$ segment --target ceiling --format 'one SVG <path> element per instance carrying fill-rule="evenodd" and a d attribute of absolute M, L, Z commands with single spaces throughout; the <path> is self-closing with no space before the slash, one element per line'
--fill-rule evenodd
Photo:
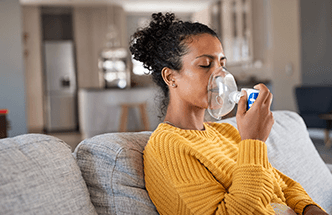
<path fill-rule="evenodd" d="M 178 13 L 190 13 L 202 10 L 206 8 L 210 4 L 217 0 L 20 0 L 21 5 L 58 5 L 56 6 L 64 5 L 87 5 L 114 4 L 121 5 L 125 11 L 130 12 L 158 12 L 156 11 L 166 12 L 166 11 Z"/>

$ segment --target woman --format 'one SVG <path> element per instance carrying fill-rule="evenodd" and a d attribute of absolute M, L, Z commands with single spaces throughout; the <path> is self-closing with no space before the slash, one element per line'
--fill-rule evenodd
<path fill-rule="evenodd" d="M 272 167 L 268 160 L 265 142 L 268 137 L 274 122 L 270 108 L 272 99 L 272 95 L 263 83 L 254 87 L 261 91 L 256 101 L 249 111 L 246 111 L 246 96 L 242 96 L 238 104 L 237 119 L 238 130 L 229 124 L 213 123 L 204 123 L 204 113 L 208 106 L 207 86 L 210 75 L 219 68 L 226 66 L 226 58 L 220 41 L 215 32 L 203 24 L 197 23 L 184 22 L 177 20 L 173 14 L 164 14 L 159 13 L 151 15 L 153 19 L 147 28 L 137 31 L 133 36 L 130 49 L 135 59 L 143 62 L 145 67 L 149 69 L 155 83 L 161 87 L 165 97 L 162 109 L 167 111 L 164 120 L 152 134 L 144 152 L 144 167 L 146 187 L 150 197 L 160 214 L 275 214 L 280 208 L 291 214 L 326 214 L 306 193 L 300 185 Z"/>

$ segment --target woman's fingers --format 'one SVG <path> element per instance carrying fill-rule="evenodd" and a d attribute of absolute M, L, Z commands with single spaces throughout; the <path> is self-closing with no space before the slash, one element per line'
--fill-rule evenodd
<path fill-rule="evenodd" d="M 242 94 L 240 99 L 238 103 L 237 113 L 243 115 L 246 113 L 247 107 L 247 92 L 244 90 L 242 90 L 241 93 Z"/>
<path fill-rule="evenodd" d="M 271 94 L 268 88 L 263 84 L 257 84 L 259 85 L 255 85 L 254 88 L 260 91 L 258 96 L 255 102 L 256 104 L 256 102 L 260 104 L 261 105 L 265 103 L 266 103 L 266 102 L 268 98 Z"/>
<path fill-rule="evenodd" d="M 270 91 L 269 95 L 265 101 L 265 105 L 266 103 L 270 109 L 273 99 L 273 95 Z"/>

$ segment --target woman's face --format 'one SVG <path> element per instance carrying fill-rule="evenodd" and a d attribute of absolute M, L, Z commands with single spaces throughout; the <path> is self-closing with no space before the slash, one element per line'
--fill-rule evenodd
<path fill-rule="evenodd" d="M 225 67 L 226 63 L 226 58 L 224 54 L 222 46 L 218 38 L 213 36 L 209 34 L 202 34 L 191 37 L 188 41 L 188 53 L 182 57 L 182 68 L 176 76 L 177 92 L 180 97 L 184 102 L 190 106 L 204 109 L 208 108 L 208 98 L 207 87 L 210 75 L 218 68 Z"/>

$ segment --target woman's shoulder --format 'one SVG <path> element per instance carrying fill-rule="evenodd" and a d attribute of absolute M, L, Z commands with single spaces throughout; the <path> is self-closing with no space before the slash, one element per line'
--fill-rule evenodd
<path fill-rule="evenodd" d="M 149 139 L 149 143 L 152 142 L 167 142 L 167 140 L 176 139 L 177 139 L 181 138 L 182 135 L 181 134 L 176 128 L 165 123 L 160 123 L 156 129 L 154 130 Z"/>
<path fill-rule="evenodd" d="M 206 124 L 216 131 L 218 133 L 223 136 L 227 138 L 235 139 L 238 141 L 242 140 L 241 139 L 241 138 L 238 131 L 236 127 L 229 123 L 219 122 L 207 122 Z"/>
<path fill-rule="evenodd" d="M 153 133 L 152 133 L 144 150 L 144 156 L 147 157 L 152 156 L 156 159 L 157 158 L 163 159 L 166 154 L 168 154 L 173 151 L 177 151 L 178 148 L 181 148 L 181 145 L 186 145 L 186 140 L 177 130 L 172 128 L 171 126 L 164 123 L 160 123 Z"/>
<path fill-rule="evenodd" d="M 152 136 L 156 136 L 164 134 L 164 135 L 167 134 L 176 134 L 178 133 L 174 131 L 176 131 L 176 127 L 174 127 L 166 123 L 160 123 L 156 129 L 155 129 L 151 135 Z"/>

